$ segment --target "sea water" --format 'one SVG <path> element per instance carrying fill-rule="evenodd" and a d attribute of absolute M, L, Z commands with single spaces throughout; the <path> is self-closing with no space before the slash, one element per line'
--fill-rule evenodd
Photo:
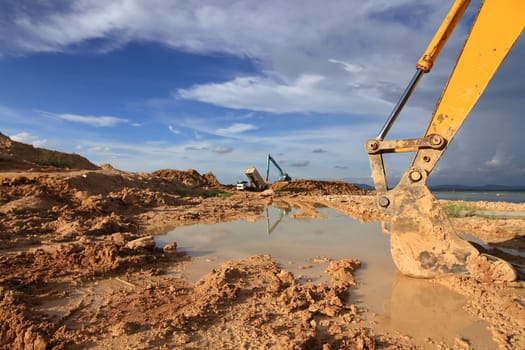
<path fill-rule="evenodd" d="M 525 203 L 525 191 L 483 191 L 461 190 L 455 190 L 453 191 L 449 190 L 445 191 L 439 190 L 434 190 L 432 192 L 436 198 L 441 199 L 454 200 L 477 201 L 510 202 L 515 203 Z"/>

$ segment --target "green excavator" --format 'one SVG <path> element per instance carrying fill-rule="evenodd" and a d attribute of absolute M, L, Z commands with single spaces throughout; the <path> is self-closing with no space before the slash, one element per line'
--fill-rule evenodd
<path fill-rule="evenodd" d="M 275 160 L 270 154 L 268 154 L 267 161 L 267 168 L 265 181 L 268 182 L 269 176 L 270 167 L 270 163 L 272 163 L 277 169 L 279 173 L 278 181 L 291 181 L 291 177 L 286 173 L 285 173 Z"/>

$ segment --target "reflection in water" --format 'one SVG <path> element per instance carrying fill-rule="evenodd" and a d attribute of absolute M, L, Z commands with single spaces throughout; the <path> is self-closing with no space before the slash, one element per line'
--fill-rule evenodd
<path fill-rule="evenodd" d="M 266 210 L 267 226 L 267 231 L 268 235 L 272 235 L 271 234 L 277 227 L 281 220 L 291 212 L 291 208 L 289 207 L 282 208 L 278 208 L 280 214 L 277 220 L 275 220 L 273 224 L 270 225 L 270 212 L 269 207 L 266 207 L 265 212 Z"/>
<path fill-rule="evenodd" d="M 193 257 L 192 263 L 185 271 L 186 278 L 191 282 L 195 282 L 212 269 L 229 260 L 239 259 L 258 254 L 271 254 L 281 267 L 293 273 L 296 277 L 301 276 L 301 281 L 311 281 L 315 283 L 329 280 L 324 271 L 328 265 L 328 259 L 337 260 L 351 257 L 360 259 L 363 263 L 362 267 L 357 273 L 358 288 L 351 292 L 350 301 L 371 312 L 363 314 L 364 318 L 377 323 L 377 328 L 407 335 L 422 346 L 428 346 L 424 339 L 429 337 L 436 341 L 443 341 L 453 345 L 455 337 L 463 337 L 469 340 L 475 348 L 496 348 L 491 339 L 485 323 L 470 316 L 462 308 L 465 301 L 463 297 L 431 281 L 409 278 L 397 273 L 390 255 L 389 236 L 382 233 L 379 223 L 363 223 L 330 209 L 318 209 L 325 219 L 291 219 L 287 210 L 269 206 L 266 213 L 266 219 L 254 222 L 238 221 L 209 225 L 196 225 L 177 228 L 168 234 L 156 237 L 157 244 L 161 246 L 176 241 L 179 248 Z"/>
<path fill-rule="evenodd" d="M 442 340 L 448 343 L 454 343 L 454 339 L 460 336 L 468 339 L 475 348 L 498 348 L 493 342 L 488 332 L 478 332 L 487 324 L 464 312 L 463 307 L 466 301 L 464 297 L 448 289 L 429 280 L 410 278 L 397 272 L 393 279 L 391 297 L 384 313 L 391 316 L 380 321 L 380 325 L 394 330 L 396 329 L 412 336 L 416 342 L 422 343 L 428 338 L 436 340 Z"/>

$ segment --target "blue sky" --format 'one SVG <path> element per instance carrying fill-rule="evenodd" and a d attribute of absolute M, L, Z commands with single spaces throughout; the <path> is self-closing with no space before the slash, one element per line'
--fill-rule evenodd
<path fill-rule="evenodd" d="M 244 178 L 244 169 L 252 164 L 264 172 L 269 152 L 293 178 L 339 179 L 362 183 L 371 183 L 368 159 L 363 146 L 367 139 L 375 137 L 414 71 L 415 64 L 451 5 L 452 1 L 331 1 L 217 1 L 119 0 L 40 1 L 9 0 L 0 2 L 0 131 L 16 140 L 42 147 L 81 154 L 95 163 L 109 163 L 122 170 L 149 172 L 160 168 L 195 169 L 202 173 L 211 171 L 225 184 Z M 525 167 L 524 152 L 525 40 L 521 38 L 430 178 L 430 183 L 495 184 L 525 185 Z M 388 138 L 418 138 L 424 131 L 479 2 L 472 1 L 471 7 L 440 57 L 433 71 L 425 77 Z M 393 180 L 404 171 L 410 158 L 404 155 L 387 158 L 388 172 Z"/>

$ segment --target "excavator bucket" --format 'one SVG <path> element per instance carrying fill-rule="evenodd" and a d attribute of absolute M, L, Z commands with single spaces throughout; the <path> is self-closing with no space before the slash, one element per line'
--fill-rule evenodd
<path fill-rule="evenodd" d="M 424 278 L 438 277 L 451 274 L 460 275 L 469 275 L 481 281 L 512 281 L 516 279 L 516 272 L 509 263 L 498 258 L 482 254 L 467 241 L 462 239 L 455 231 L 449 219 L 441 205 L 423 182 L 417 183 L 407 177 L 392 191 L 388 195 L 390 220 L 391 248 L 392 257 L 397 267 L 403 274 L 415 277 Z"/>

